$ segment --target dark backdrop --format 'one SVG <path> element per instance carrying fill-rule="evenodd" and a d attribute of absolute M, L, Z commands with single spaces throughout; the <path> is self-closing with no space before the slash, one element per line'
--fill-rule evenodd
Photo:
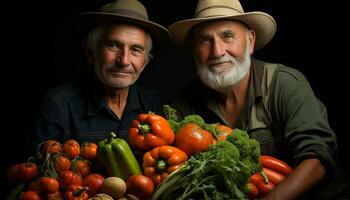
<path fill-rule="evenodd" d="M 13 25 L 4 30 L 9 32 L 9 50 L 5 51 L 6 59 L 11 60 L 2 66 L 2 115 L 2 137 L 0 170 L 3 178 L 8 165 L 26 161 L 26 157 L 21 153 L 25 135 L 29 133 L 39 101 L 46 90 L 59 84 L 73 79 L 82 72 L 76 69 L 79 62 L 77 47 L 77 43 L 72 35 L 72 19 L 78 13 L 88 11 L 94 11 L 109 1 L 105 0 L 61 0 L 59 1 L 31 1 L 15 2 L 16 12 L 7 19 Z M 344 52 L 339 49 L 346 41 L 346 35 L 342 30 L 344 24 L 338 23 L 344 16 L 335 13 L 335 8 L 340 6 L 330 3 L 326 5 L 321 5 L 317 2 L 296 0 L 292 1 L 264 0 L 242 0 L 242 4 L 246 11 L 261 10 L 269 13 L 276 19 L 278 27 L 275 37 L 267 46 L 255 54 L 257 58 L 272 62 L 279 62 L 299 70 L 308 78 L 315 93 L 328 108 L 330 124 L 337 134 L 342 157 L 344 158 L 348 138 L 347 123 L 349 110 L 346 96 L 348 83 L 345 71 L 347 67 L 343 61 Z M 190 81 L 194 73 L 193 61 L 190 52 L 185 49 L 177 49 L 170 46 L 161 52 L 156 53 L 155 58 L 145 70 L 138 83 L 144 87 L 159 90 L 168 98 L 181 87 Z M 148 8 L 150 18 L 166 27 L 176 21 L 192 17 L 195 7 L 196 1 L 192 0 L 175 1 L 157 0 L 143 0 L 144 5 Z"/>

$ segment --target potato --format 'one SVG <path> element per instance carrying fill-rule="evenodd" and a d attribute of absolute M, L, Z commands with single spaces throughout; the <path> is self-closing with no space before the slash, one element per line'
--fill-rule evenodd
<path fill-rule="evenodd" d="M 100 191 L 111 196 L 113 199 L 117 199 L 123 197 L 125 194 L 127 189 L 126 184 L 124 180 L 118 177 L 109 177 L 105 179 L 101 188 Z"/>

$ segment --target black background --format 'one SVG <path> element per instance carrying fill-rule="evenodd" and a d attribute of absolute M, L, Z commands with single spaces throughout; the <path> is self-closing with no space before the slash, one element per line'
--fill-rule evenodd
<path fill-rule="evenodd" d="M 11 24 L 2 31 L 10 33 L 9 37 L 4 37 L 3 43 L 9 43 L 9 48 L 5 50 L 5 60 L 9 61 L 2 64 L 1 82 L 2 126 L 1 132 L 2 138 L 0 168 L 2 179 L 9 165 L 25 161 L 27 157 L 21 153 L 24 139 L 29 132 L 40 99 L 47 89 L 73 79 L 82 72 L 76 69 L 80 60 L 76 41 L 72 33 L 72 20 L 77 13 L 88 11 L 94 11 L 109 1 L 103 0 L 62 0 L 60 1 L 21 1 L 12 6 L 12 14 L 4 17 Z M 344 25 L 345 17 L 337 12 L 341 6 L 333 2 L 324 5 L 318 2 L 297 0 L 293 1 L 267 0 L 242 0 L 241 2 L 246 11 L 263 11 L 272 15 L 277 23 L 277 33 L 269 44 L 254 55 L 257 58 L 272 62 L 279 62 L 299 70 L 307 77 L 315 93 L 328 108 L 329 120 L 332 127 L 337 134 L 342 160 L 348 169 L 349 165 L 345 163 L 346 147 L 349 138 L 348 123 L 349 116 L 348 90 L 347 65 L 344 49 L 348 40 Z M 169 45 L 165 50 L 156 53 L 155 58 L 146 68 L 137 83 L 144 87 L 159 90 L 168 98 L 177 90 L 190 81 L 194 73 L 193 59 L 188 49 L 178 49 Z M 153 0 L 142 0 L 148 10 L 149 18 L 167 27 L 173 22 L 192 17 L 196 4 L 195 0 L 179 1 Z M 4 179 L 3 184 L 8 183 Z"/>

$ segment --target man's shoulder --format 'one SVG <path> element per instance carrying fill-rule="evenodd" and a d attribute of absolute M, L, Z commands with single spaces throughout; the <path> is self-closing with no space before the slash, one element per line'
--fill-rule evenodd
<path fill-rule="evenodd" d="M 68 98 L 73 98 L 77 96 L 81 96 L 83 93 L 83 88 L 78 83 L 72 82 L 68 82 L 70 83 L 65 83 L 49 89 L 46 94 L 46 98 L 50 98 L 56 101 L 61 100 Z"/>
<path fill-rule="evenodd" d="M 304 75 L 301 71 L 296 68 L 290 67 L 285 65 L 281 63 L 277 63 L 267 62 L 259 60 L 257 60 L 255 61 L 261 65 L 263 65 L 266 70 L 270 70 L 275 67 L 276 67 L 275 72 L 278 79 L 292 80 L 297 81 L 307 81 L 306 77 Z"/>

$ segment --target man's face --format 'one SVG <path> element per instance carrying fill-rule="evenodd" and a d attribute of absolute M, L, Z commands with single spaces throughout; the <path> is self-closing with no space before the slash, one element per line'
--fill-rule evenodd
<path fill-rule="evenodd" d="M 104 85 L 114 88 L 123 88 L 128 87 L 136 81 L 149 60 L 149 52 L 147 51 L 148 37 L 147 33 L 142 29 L 136 26 L 124 24 L 120 24 L 118 25 L 112 25 L 103 30 L 106 30 L 102 36 L 98 46 L 97 53 L 95 59 L 95 72 L 97 76 Z"/>
<path fill-rule="evenodd" d="M 255 36 L 253 31 L 247 29 L 244 25 L 239 22 L 228 20 L 221 20 L 219 21 L 215 21 L 198 25 L 194 28 L 192 45 L 194 56 L 197 66 L 197 71 L 202 81 L 209 87 L 216 90 L 219 90 L 234 86 L 242 80 L 249 70 L 250 64 L 250 55 L 252 54 L 254 46 Z"/>

